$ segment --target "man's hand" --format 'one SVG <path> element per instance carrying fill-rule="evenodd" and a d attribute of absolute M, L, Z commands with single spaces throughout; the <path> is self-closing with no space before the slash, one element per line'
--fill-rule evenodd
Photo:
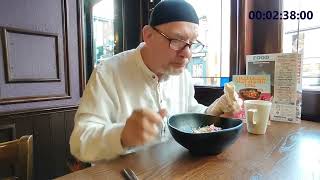
<path fill-rule="evenodd" d="M 165 110 L 161 110 L 158 113 L 148 109 L 137 109 L 139 110 L 135 110 L 127 120 L 123 130 L 121 134 L 121 140 L 122 146 L 126 148 L 145 144 L 151 141 L 157 136 L 158 136 L 159 131 L 158 127 L 162 122 L 163 117 L 167 114 Z"/>
<path fill-rule="evenodd" d="M 226 116 L 232 116 L 233 113 L 236 113 L 240 111 L 241 109 L 242 103 L 243 103 L 241 99 L 236 92 L 233 83 L 226 83 L 224 89 L 224 95 L 217 99 L 209 106 L 207 110 L 207 114 L 210 114 L 215 116 L 219 116 L 222 114 L 226 114 Z"/>

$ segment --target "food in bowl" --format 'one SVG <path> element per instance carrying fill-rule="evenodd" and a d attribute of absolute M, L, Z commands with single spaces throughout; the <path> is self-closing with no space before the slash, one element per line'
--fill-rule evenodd
<path fill-rule="evenodd" d="M 215 123 L 212 124 L 207 126 L 196 128 L 198 129 L 193 129 L 193 133 L 203 133 L 216 132 L 222 130 L 222 129 L 221 127 L 217 127 L 213 124 Z"/>
<path fill-rule="evenodd" d="M 239 92 L 240 97 L 245 100 L 255 100 L 259 99 L 259 98 L 261 94 L 261 92 L 254 88 L 244 88 L 246 89 L 241 89 Z"/>
<path fill-rule="evenodd" d="M 184 113 L 180 114 L 177 114 L 170 117 L 167 122 L 169 130 L 174 140 L 182 146 L 189 150 L 191 154 L 196 155 L 214 155 L 220 153 L 226 149 L 237 140 L 240 135 L 242 131 L 243 121 L 239 119 L 235 119 L 215 116 L 205 114 L 195 113 Z M 203 133 L 194 133 L 193 130 L 201 127 L 205 127 L 213 124 L 217 127 L 221 127 L 221 130 L 213 132 Z"/>

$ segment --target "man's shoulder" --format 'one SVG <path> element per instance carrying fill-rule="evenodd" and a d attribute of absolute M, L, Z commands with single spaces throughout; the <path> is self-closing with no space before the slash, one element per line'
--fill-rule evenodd
<path fill-rule="evenodd" d="M 103 71 L 113 69 L 111 70 L 116 70 L 123 67 L 126 67 L 126 64 L 130 63 L 132 59 L 134 59 L 136 55 L 137 51 L 136 49 L 134 49 L 130 50 L 124 51 L 113 56 L 104 60 L 100 61 L 96 66 L 97 71 Z"/>

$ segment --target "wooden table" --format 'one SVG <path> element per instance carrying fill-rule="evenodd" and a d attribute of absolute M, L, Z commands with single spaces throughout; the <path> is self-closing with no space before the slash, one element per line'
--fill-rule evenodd
<path fill-rule="evenodd" d="M 291 124 L 278 122 L 274 122 L 269 126 L 265 135 L 256 135 L 248 134 L 244 125 L 242 135 L 237 141 L 221 154 L 214 156 L 207 156 L 197 157 L 193 156 L 184 148 L 178 144 L 172 139 L 169 141 L 129 155 L 73 173 L 57 178 L 61 180 L 80 179 L 86 180 L 93 179 L 97 180 L 102 179 L 124 179 L 120 173 L 123 168 L 131 168 L 137 175 L 141 179 L 245 179 L 262 179 L 281 180 L 286 179 L 290 180 L 301 179 L 311 179 L 320 180 L 320 123 L 305 121 L 300 124 Z"/>

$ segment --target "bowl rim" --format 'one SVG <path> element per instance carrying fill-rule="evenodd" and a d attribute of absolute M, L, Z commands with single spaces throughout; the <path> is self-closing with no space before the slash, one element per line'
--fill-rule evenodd
<path fill-rule="evenodd" d="M 242 122 L 238 125 L 230 128 L 219 130 L 220 131 L 210 132 L 198 133 L 194 133 L 182 131 L 175 127 L 171 125 L 169 121 L 170 121 L 171 117 L 179 115 L 184 115 L 193 114 L 204 115 L 213 116 L 209 114 L 201 113 L 193 113 L 187 112 L 189 113 L 181 113 L 169 116 L 167 121 L 167 125 L 176 130 L 180 132 L 183 132 L 184 133 L 196 135 L 207 134 L 215 133 L 226 132 L 234 130 L 240 128 L 240 126 L 243 126 L 243 121 L 241 119 L 235 118 L 229 118 L 217 116 L 214 116 L 214 117 L 222 118 L 223 119 L 229 119 L 236 120 Z"/>

